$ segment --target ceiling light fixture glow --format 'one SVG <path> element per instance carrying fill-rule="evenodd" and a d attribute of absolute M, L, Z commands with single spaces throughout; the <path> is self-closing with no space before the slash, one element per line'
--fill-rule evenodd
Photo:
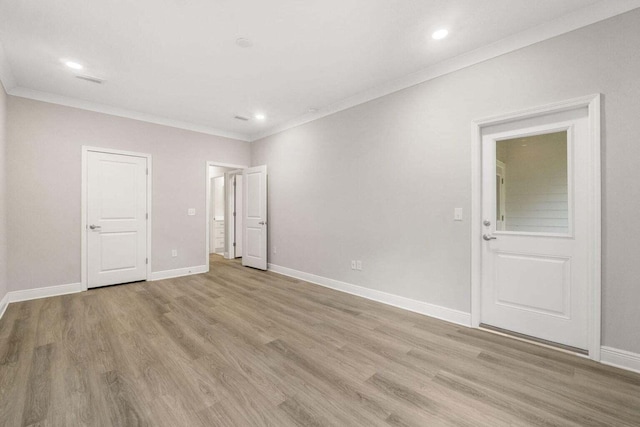
<path fill-rule="evenodd" d="M 441 29 L 436 31 L 432 34 L 432 38 L 436 40 L 440 40 L 446 38 L 449 32 L 445 29 Z"/>
<path fill-rule="evenodd" d="M 65 61 L 65 65 L 70 68 L 76 70 L 81 70 L 84 68 L 83 65 L 73 61 Z"/>
<path fill-rule="evenodd" d="M 263 114 L 259 113 L 254 115 L 255 119 L 260 120 L 265 120 L 266 118 L 267 117 Z"/>

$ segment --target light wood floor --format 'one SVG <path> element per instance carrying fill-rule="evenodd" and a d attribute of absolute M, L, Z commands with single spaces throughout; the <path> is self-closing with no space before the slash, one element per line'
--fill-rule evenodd
<path fill-rule="evenodd" d="M 464 328 L 278 275 L 245 268 L 214 256 L 210 274 L 99 289 L 79 294 L 11 304 L 0 322 L 0 424 L 7 426 L 206 426 L 297 425 L 378 426 L 428 426 L 451 425 L 478 426 L 640 426 L 640 376 L 573 356 L 480 331 Z"/>

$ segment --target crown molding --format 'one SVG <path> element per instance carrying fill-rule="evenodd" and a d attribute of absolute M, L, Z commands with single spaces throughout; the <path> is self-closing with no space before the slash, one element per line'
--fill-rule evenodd
<path fill-rule="evenodd" d="M 233 139 L 245 142 L 249 141 L 248 136 L 243 134 L 221 130 L 202 125 L 186 122 L 171 119 L 135 111 L 110 106 L 79 99 L 21 87 L 14 87 L 6 91 L 9 95 L 24 98 L 55 104 L 131 119 L 181 129 L 188 130 L 200 133 Z"/>
<path fill-rule="evenodd" d="M 493 43 L 436 64 L 416 72 L 364 91 L 325 107 L 312 114 L 306 114 L 266 130 L 251 135 L 250 141 L 256 141 L 284 131 L 390 94 L 425 82 L 523 48 L 627 12 L 640 7 L 640 0 L 626 0 L 622 1 L 601 1 L 593 5 L 563 16 L 548 22 L 513 35 Z"/>
<path fill-rule="evenodd" d="M 16 82 L 9 63 L 3 46 L 0 41 L 0 82 L 4 88 L 7 93 L 16 86 Z"/>
<path fill-rule="evenodd" d="M 430 67 L 361 92 L 322 108 L 318 112 L 303 115 L 260 132 L 249 135 L 221 130 L 198 124 L 180 121 L 55 94 L 26 88 L 18 87 L 4 50 L 0 42 L 0 81 L 8 94 L 15 96 L 92 111 L 201 133 L 244 141 L 256 141 L 261 139 L 370 101 L 491 59 L 598 22 L 640 7 L 640 0 L 623 0 L 621 1 L 601 1 L 592 5 L 543 24 L 513 35 L 494 43 L 441 62 Z"/>

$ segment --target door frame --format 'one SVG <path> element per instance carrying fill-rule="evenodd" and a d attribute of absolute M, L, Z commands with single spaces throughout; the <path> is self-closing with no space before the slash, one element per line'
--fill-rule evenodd
<path fill-rule="evenodd" d="M 88 291 L 88 249 L 87 240 L 88 234 L 87 230 L 88 192 L 88 153 L 93 152 L 146 158 L 147 162 L 146 188 L 147 196 L 146 205 L 148 214 L 147 227 L 146 257 L 148 261 L 146 265 L 146 281 L 151 277 L 152 243 L 152 159 L 151 154 L 97 147 L 82 145 L 82 168 L 81 191 L 81 291 Z"/>
<path fill-rule="evenodd" d="M 591 161 L 589 168 L 589 201 L 587 246 L 589 251 L 587 263 L 589 269 L 587 273 L 588 313 L 588 343 L 589 359 L 600 361 L 601 338 L 601 168 L 601 93 L 581 97 L 505 114 L 472 121 L 472 184 L 471 229 L 471 326 L 479 329 L 481 321 L 482 248 L 482 130 L 487 127 L 580 108 L 588 108 L 589 146 Z"/>
<path fill-rule="evenodd" d="M 209 171 L 210 166 L 217 167 L 221 167 L 239 169 L 244 169 L 250 166 L 242 165 L 225 163 L 214 161 L 206 161 L 205 164 L 206 192 L 206 237 L 205 252 L 207 272 L 210 272 L 210 221 L 211 185 Z M 226 189 L 226 181 L 225 183 L 225 191 Z"/>

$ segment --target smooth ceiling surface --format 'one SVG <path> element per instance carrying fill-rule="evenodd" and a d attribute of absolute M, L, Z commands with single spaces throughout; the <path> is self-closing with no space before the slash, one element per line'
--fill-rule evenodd
<path fill-rule="evenodd" d="M 594 4 L 596 0 L 182 0 L 100 0 L 0 0 L 0 37 L 17 86 L 247 135 L 255 134 L 306 114 L 310 108 L 322 108 L 369 89 Z M 100 86 L 74 77 L 74 72 L 63 65 L 61 59 L 75 60 L 87 66 L 82 73 L 105 79 Z M 257 111 L 266 114 L 268 120 L 243 122 L 233 119 L 235 115 L 253 116 Z M 442 41 L 431 40 L 431 32 L 442 27 L 449 28 L 450 36 Z M 239 48 L 234 41 L 240 37 L 252 39 L 253 48 Z"/>

